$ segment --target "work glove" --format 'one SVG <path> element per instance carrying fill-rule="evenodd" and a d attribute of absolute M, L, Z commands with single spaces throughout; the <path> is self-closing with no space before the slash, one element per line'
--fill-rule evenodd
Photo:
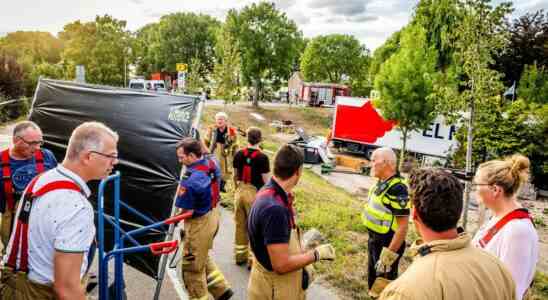
<path fill-rule="evenodd" d="M 390 272 L 392 264 L 398 259 L 399 255 L 388 248 L 387 247 L 383 247 L 378 261 L 376 265 L 376 270 L 377 274 L 381 274 Z"/>
<path fill-rule="evenodd" d="M 314 251 L 315 261 L 317 262 L 321 260 L 334 260 L 335 258 L 335 250 L 332 245 L 328 244 L 317 246 Z"/>

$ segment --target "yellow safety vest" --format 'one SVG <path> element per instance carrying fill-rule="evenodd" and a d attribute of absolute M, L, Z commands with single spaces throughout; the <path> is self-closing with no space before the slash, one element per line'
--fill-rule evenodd
<path fill-rule="evenodd" d="M 410 209 L 411 205 L 409 199 L 396 199 L 398 198 L 385 194 L 388 190 L 397 184 L 403 184 L 407 186 L 406 180 L 400 177 L 394 177 L 387 182 L 387 186 L 383 187 L 378 184 L 370 189 L 368 195 L 368 200 L 364 207 L 363 216 L 363 220 L 366 227 L 371 230 L 380 234 L 387 234 L 391 228 L 394 232 L 398 229 L 398 224 L 395 220 L 395 217 L 389 207 L 400 210 L 405 209 Z M 378 188 L 384 188 L 377 196 L 376 193 Z"/>

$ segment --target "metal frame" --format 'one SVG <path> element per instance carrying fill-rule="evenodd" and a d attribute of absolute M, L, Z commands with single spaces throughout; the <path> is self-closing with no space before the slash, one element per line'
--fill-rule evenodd
<path fill-rule="evenodd" d="M 160 255 L 170 253 L 177 249 L 178 244 L 178 240 L 173 240 L 142 245 L 134 238 L 156 228 L 165 229 L 166 225 L 171 227 L 175 224 L 184 219 L 191 217 L 191 213 L 180 214 L 159 222 L 155 222 L 151 219 L 129 206 L 120 199 L 120 171 L 100 181 L 98 196 L 98 206 L 97 210 L 98 218 L 98 245 L 99 267 L 99 300 L 109 300 L 108 281 L 108 266 L 110 258 L 114 258 L 114 276 L 115 300 L 120 300 L 124 299 L 123 255 L 127 254 L 150 251 L 153 255 Z M 145 221 L 149 225 L 126 232 L 120 227 L 120 206 Z M 110 182 L 114 182 L 114 217 L 105 214 L 104 209 L 104 195 L 105 187 Z M 104 246 L 105 244 L 105 220 L 114 227 L 114 246 L 111 251 L 105 252 Z M 132 247 L 124 247 L 124 242 L 127 238 L 133 245 Z"/>

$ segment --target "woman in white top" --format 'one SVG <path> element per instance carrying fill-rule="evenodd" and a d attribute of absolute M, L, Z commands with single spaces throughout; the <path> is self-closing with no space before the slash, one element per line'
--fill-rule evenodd
<path fill-rule="evenodd" d="M 521 155 L 515 155 L 504 160 L 494 160 L 483 163 L 479 166 L 472 185 L 477 197 L 492 213 L 493 217 L 478 231 L 473 240 L 473 244 L 497 256 L 507 267 L 511 273 L 516 284 L 516 299 L 521 300 L 532 283 L 539 254 L 539 239 L 529 214 L 517 201 L 517 193 L 522 184 L 528 180 L 529 159 Z"/>

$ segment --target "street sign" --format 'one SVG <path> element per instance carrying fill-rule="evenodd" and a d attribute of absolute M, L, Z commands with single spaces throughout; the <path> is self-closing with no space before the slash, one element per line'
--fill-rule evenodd
<path fill-rule="evenodd" d="M 176 67 L 177 72 L 187 72 L 188 68 L 188 65 L 183 63 L 178 63 L 177 62 Z"/>

